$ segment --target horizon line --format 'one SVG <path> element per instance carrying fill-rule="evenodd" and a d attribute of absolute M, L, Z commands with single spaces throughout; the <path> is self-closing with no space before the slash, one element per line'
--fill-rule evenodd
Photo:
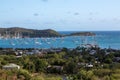
<path fill-rule="evenodd" d="M 22 27 L 0 27 L 1 28 L 18 28 L 31 29 L 42 30 L 51 29 L 59 32 L 66 31 L 120 31 L 120 30 L 59 30 L 51 28 L 46 28 L 42 29 L 34 28 Z"/>

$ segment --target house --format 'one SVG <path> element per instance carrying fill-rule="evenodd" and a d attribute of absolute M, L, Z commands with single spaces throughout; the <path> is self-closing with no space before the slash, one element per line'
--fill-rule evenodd
<path fill-rule="evenodd" d="M 17 50 L 19 51 L 15 51 L 15 55 L 22 55 L 23 53 L 23 51 Z"/>
<path fill-rule="evenodd" d="M 94 66 L 91 64 L 86 64 L 86 68 L 92 68 Z"/>
<path fill-rule="evenodd" d="M 20 66 L 13 63 L 9 63 L 11 64 L 8 64 L 4 66 L 3 65 L 3 69 L 9 70 L 14 69 L 20 69 Z"/>
<path fill-rule="evenodd" d="M 25 53 L 29 55 L 31 54 L 31 55 L 35 53 L 29 51 Z"/>
<path fill-rule="evenodd" d="M 94 55 L 96 52 L 96 50 L 91 50 L 89 54 Z"/>
<path fill-rule="evenodd" d="M 79 61 L 78 66 L 82 66 L 86 65 L 86 63 L 80 62 Z"/>
<path fill-rule="evenodd" d="M 120 57 L 115 57 L 114 60 L 116 62 L 120 62 Z"/>
<path fill-rule="evenodd" d="M 51 73 L 61 73 L 63 70 L 63 66 L 52 65 L 54 66 L 49 66 L 47 67 L 47 71 Z"/>
<path fill-rule="evenodd" d="M 40 54 L 42 53 L 38 50 L 30 50 L 32 51 L 27 51 L 24 53 L 29 54 Z"/>

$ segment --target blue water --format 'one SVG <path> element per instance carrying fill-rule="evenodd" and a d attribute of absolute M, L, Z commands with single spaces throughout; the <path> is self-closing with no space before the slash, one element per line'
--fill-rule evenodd
<path fill-rule="evenodd" d="M 91 31 L 97 34 L 96 35 L 95 37 L 90 37 L 76 36 L 76 37 L 74 36 L 70 37 L 54 38 L 31 38 L 15 39 L 0 39 L 0 47 L 5 48 L 52 48 L 50 47 L 55 48 L 60 48 L 64 47 L 69 48 L 74 48 L 78 46 L 83 43 L 97 44 L 102 48 L 108 48 L 110 47 L 116 49 L 120 49 L 120 31 Z M 76 32 L 74 31 L 61 31 L 58 33 L 65 34 L 69 34 L 73 32 Z"/>

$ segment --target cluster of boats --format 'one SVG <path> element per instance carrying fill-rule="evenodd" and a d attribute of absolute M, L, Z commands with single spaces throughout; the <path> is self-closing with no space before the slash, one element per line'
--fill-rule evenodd
<path fill-rule="evenodd" d="M 96 43 L 93 37 L 74 36 L 64 37 L 57 37 L 43 38 L 44 37 L 40 38 L 24 38 L 20 37 L 19 33 L 16 37 L 11 38 L 5 37 L 7 38 L 0 38 L 0 47 L 11 48 L 59 48 L 63 47 L 70 48 L 74 48 L 81 45 L 85 45 L 84 46 L 88 44 L 91 45 L 96 44 Z"/>

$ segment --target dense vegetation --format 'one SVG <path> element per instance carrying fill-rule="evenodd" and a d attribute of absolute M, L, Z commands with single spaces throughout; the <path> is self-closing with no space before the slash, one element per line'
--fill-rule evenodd
<path fill-rule="evenodd" d="M 72 50 L 65 48 L 63 48 L 61 52 L 50 52 L 46 54 L 40 55 L 35 54 L 31 55 L 27 55 L 25 54 L 20 57 L 19 58 L 12 54 L 5 54 L 7 55 L 1 54 L 0 57 L 0 68 L 1 66 L 0 73 L 0 80 L 6 80 L 6 78 L 11 78 L 11 80 L 14 78 L 16 78 L 22 80 L 62 80 L 62 78 L 66 78 L 68 80 L 119 80 L 120 78 L 120 60 L 118 61 L 114 58 L 119 57 L 120 57 L 120 50 L 107 49 L 93 48 L 85 48 L 79 47 L 77 48 Z M 21 69 L 19 70 L 4 70 L 3 71 L 2 66 L 7 64 L 9 63 L 13 63 L 17 64 L 21 66 Z M 89 67 L 85 66 L 88 64 L 92 64 L 93 66 L 94 67 Z M 93 54 L 91 54 L 91 51 L 94 51 L 92 50 L 97 51 Z"/>
<path fill-rule="evenodd" d="M 16 27 L 11 27 L 13 28 L 0 28 L 0 38 L 1 36 L 8 37 L 9 34 L 10 38 L 14 36 L 17 36 L 19 32 L 19 36 L 20 34 L 23 38 L 26 37 L 34 38 L 35 37 L 55 37 L 70 36 L 95 36 L 95 33 L 91 32 L 79 32 L 75 33 L 77 32 L 69 34 L 65 34 L 63 35 L 54 30 L 50 29 L 42 30 L 28 29 Z"/>
<path fill-rule="evenodd" d="M 14 36 L 19 33 L 21 34 L 19 35 L 22 35 L 24 37 L 60 37 L 61 35 L 57 32 L 51 29 L 42 30 L 28 29 L 16 27 L 12 27 L 14 28 L 0 28 L 0 34 L 4 36 L 6 35 L 6 33 L 10 35 Z"/>

